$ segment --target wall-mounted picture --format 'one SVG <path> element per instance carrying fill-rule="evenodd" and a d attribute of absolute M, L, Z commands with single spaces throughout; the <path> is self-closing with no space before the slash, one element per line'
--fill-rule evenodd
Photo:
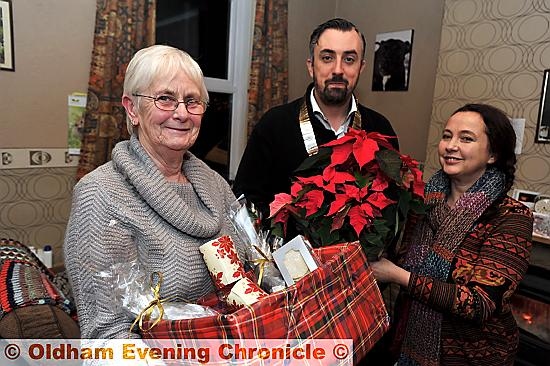
<path fill-rule="evenodd" d="M 377 34 L 375 42 L 375 48 L 372 91 L 407 91 L 409 87 L 410 71 L 413 36 L 413 29 L 401 31 L 391 32 Z"/>
<path fill-rule="evenodd" d="M 13 32 L 11 0 L 0 0 L 0 70 L 14 71 L 14 59 Z"/>
<path fill-rule="evenodd" d="M 550 143 L 550 94 L 549 87 L 550 69 L 544 70 L 541 96 L 540 100 L 536 134 L 535 139 L 536 143 Z"/>

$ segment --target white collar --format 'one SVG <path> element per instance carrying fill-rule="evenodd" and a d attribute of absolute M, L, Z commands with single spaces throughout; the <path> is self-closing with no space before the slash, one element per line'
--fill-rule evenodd
<path fill-rule="evenodd" d="M 336 133 L 337 138 L 342 137 L 347 131 L 348 127 L 353 119 L 354 114 L 357 110 L 357 105 L 355 99 L 356 98 L 352 95 L 351 101 L 352 99 L 351 107 L 345 120 L 337 131 L 333 129 L 325 116 L 321 110 L 315 98 L 314 93 L 315 87 L 313 87 L 310 94 L 310 99 L 313 113 L 321 118 L 319 119 L 323 126 L 329 130 L 331 130 Z"/>

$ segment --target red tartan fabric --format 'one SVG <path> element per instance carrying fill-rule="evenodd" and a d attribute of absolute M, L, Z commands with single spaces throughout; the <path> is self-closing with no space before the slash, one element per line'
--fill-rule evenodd
<path fill-rule="evenodd" d="M 314 249 L 323 264 L 316 270 L 308 274 L 294 285 L 270 295 L 251 306 L 244 307 L 230 314 L 225 314 L 197 319 L 162 321 L 150 331 L 143 334 L 143 338 L 178 339 L 353 339 L 354 362 L 358 361 L 366 354 L 388 329 L 389 319 L 383 300 L 365 256 L 359 244 L 350 243 Z"/>

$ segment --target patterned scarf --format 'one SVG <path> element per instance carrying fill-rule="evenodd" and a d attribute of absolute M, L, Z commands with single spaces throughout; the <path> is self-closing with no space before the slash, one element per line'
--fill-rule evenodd
<path fill-rule="evenodd" d="M 505 175 L 495 168 L 491 167 L 457 201 L 454 208 L 450 208 L 445 201 L 450 191 L 450 183 L 449 178 L 441 169 L 432 177 L 425 188 L 426 202 L 429 208 L 429 212 L 421 223 L 415 228 L 416 245 L 412 245 L 405 259 L 404 268 L 412 272 L 446 282 L 451 269 L 451 264 L 457 248 L 482 214 L 492 203 L 504 193 L 505 187 Z M 412 301 L 398 365 L 439 365 L 440 353 L 440 339 L 443 314 L 417 301 Z"/>

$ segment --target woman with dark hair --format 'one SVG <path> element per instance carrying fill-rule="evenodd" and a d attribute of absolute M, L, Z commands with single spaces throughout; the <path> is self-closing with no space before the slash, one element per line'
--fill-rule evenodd
<path fill-rule="evenodd" d="M 533 217 L 528 208 L 506 195 L 514 182 L 515 164 L 515 133 L 506 115 L 497 108 L 480 104 L 468 104 L 454 112 L 446 124 L 438 148 L 441 169 L 426 183 L 425 198 L 428 209 L 425 215 L 411 218 L 407 226 L 397 258 L 393 262 L 385 258 L 371 264 L 377 281 L 398 283 L 402 288 L 396 304 L 395 321 L 392 326 L 393 341 L 391 346 L 394 359 L 400 365 L 513 365 L 519 338 L 517 325 L 511 311 L 510 299 L 527 270 L 531 247 Z"/>

